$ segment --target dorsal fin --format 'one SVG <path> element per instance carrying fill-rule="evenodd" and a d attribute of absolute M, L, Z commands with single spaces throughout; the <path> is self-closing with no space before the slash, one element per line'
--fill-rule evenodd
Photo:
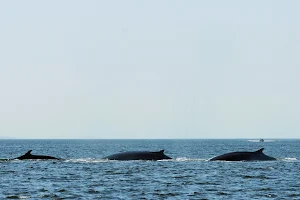
<path fill-rule="evenodd" d="M 254 152 L 257 153 L 262 153 L 264 149 L 265 148 L 262 148 L 256 151 Z"/>
<path fill-rule="evenodd" d="M 24 155 L 30 155 L 32 150 L 30 150 Z"/>
<path fill-rule="evenodd" d="M 152 152 L 150 153 L 163 154 L 164 152 L 164 150 L 161 150 L 156 152 Z"/>

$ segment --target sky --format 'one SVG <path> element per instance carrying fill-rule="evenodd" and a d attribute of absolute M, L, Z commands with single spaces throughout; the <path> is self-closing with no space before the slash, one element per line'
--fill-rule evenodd
<path fill-rule="evenodd" d="M 245 138 L 300 138 L 300 56 L 300 1 L 255 0 L 251 1 L 227 0 L 200 1 L 196 0 L 185 1 L 171 0 L 160 1 L 120 0 L 105 1 L 91 0 L 87 1 L 79 0 L 29 1 L 0 1 L 0 138 L 9 137 L 26 139 L 118 139 Z"/>

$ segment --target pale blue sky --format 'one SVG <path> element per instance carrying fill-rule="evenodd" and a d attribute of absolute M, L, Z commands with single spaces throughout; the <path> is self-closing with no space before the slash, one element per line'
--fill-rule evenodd
<path fill-rule="evenodd" d="M 300 138 L 300 132 L 300 20 L 300 1 L 255 0 L 251 1 L 192 1 L 140 1 L 80 1 L 72 0 L 32 1 L 1 1 L 0 8 L 0 137 L 8 136 L 18 138 Z"/>

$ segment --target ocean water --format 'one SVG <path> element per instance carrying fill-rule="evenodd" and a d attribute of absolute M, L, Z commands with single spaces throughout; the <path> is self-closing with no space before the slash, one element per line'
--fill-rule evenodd
<path fill-rule="evenodd" d="M 263 141 L 246 140 L 0 140 L 0 199 L 300 199 L 300 140 L 267 140 Z M 174 159 L 166 161 L 108 161 L 100 158 L 108 155 L 124 151 L 133 151 L 137 150 L 156 151 L 165 149 L 165 154 Z M 278 161 L 246 162 L 235 162 L 207 161 L 212 157 L 232 151 L 254 151 L 265 147 L 264 154 L 278 158 Z M 28 161 L 6 161 L 5 158 L 13 158 L 21 155 L 32 149 L 32 154 L 47 155 L 63 158 L 63 160 L 53 161 L 48 160 Z"/>

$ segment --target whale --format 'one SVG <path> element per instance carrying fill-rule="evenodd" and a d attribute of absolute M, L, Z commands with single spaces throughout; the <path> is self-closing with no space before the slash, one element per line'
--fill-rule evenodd
<path fill-rule="evenodd" d="M 103 159 L 114 160 L 124 161 L 133 160 L 152 160 L 154 161 L 168 159 L 172 159 L 172 158 L 164 154 L 164 150 L 161 150 L 156 152 L 144 151 L 130 151 L 113 154 L 109 156 L 103 158 Z"/>
<path fill-rule="evenodd" d="M 253 152 L 232 152 L 221 155 L 210 159 L 210 161 L 268 161 L 277 160 L 276 158 L 268 156 L 263 153 L 264 148 L 262 148 L 258 150 Z"/>
<path fill-rule="evenodd" d="M 34 160 L 38 159 L 49 160 L 49 159 L 54 160 L 58 160 L 60 159 L 55 157 L 43 155 L 35 155 L 31 154 L 32 150 L 29 150 L 28 152 L 23 155 L 12 159 L 13 160 L 17 159 L 18 160 L 25 160 L 29 159 L 27 160 L 32 159 L 30 160 L 34 159 Z"/>

